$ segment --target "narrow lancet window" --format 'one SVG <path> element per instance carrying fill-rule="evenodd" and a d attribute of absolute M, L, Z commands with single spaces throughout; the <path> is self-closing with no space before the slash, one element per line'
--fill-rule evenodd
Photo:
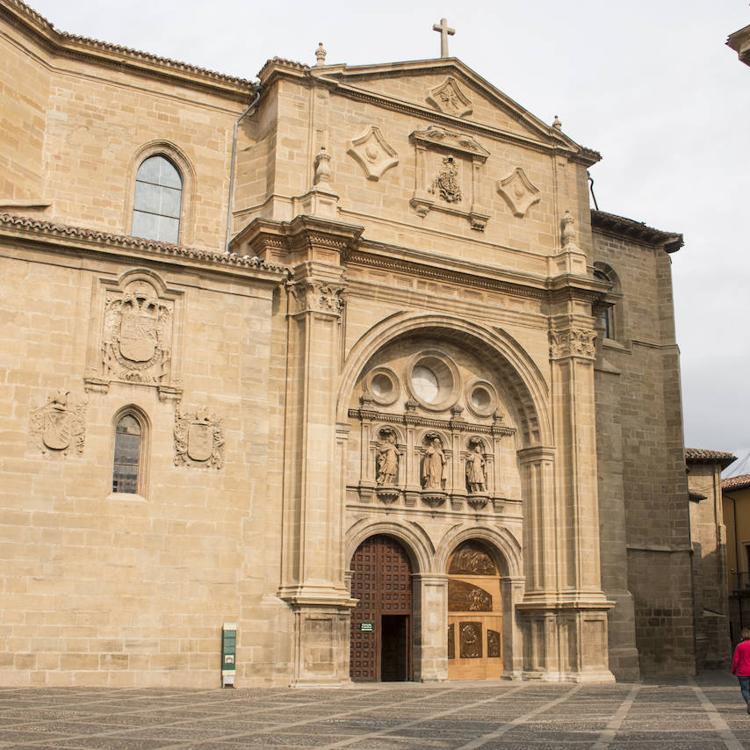
<path fill-rule="evenodd" d="M 182 198 L 182 178 L 176 167 L 165 156 L 155 155 L 144 160 L 139 167 L 136 178 L 132 230 L 132 235 L 144 238 L 177 243 L 179 238 L 180 219 Z"/>
<path fill-rule="evenodd" d="M 141 424 L 132 414 L 126 414 L 119 419 L 116 426 L 112 492 L 138 494 L 140 474 L 143 432 Z"/>

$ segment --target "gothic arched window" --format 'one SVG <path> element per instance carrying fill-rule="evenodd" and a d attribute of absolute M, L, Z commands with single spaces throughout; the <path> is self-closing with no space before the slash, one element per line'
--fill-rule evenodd
<path fill-rule="evenodd" d="M 141 490 L 143 482 L 143 453 L 145 433 L 145 422 L 142 417 L 133 410 L 129 409 L 121 414 L 116 422 L 112 484 L 112 491 L 116 493 L 142 494 Z"/>
<path fill-rule="evenodd" d="M 183 182 L 181 174 L 173 163 L 163 155 L 157 154 L 147 158 L 141 163 L 136 176 L 133 209 L 132 235 L 149 239 L 178 243 L 179 237 Z"/>

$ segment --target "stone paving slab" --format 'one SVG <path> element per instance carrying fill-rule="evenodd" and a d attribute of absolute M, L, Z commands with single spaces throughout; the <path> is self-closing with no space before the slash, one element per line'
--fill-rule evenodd
<path fill-rule="evenodd" d="M 733 677 L 718 673 L 682 683 L 600 686 L 577 686 L 540 683 L 471 683 L 360 685 L 338 689 L 283 689 L 217 690 L 54 688 L 0 688 L 0 750 L 239 750 L 243 748 L 398 750 L 638 750 L 750 750 L 750 720 Z"/>

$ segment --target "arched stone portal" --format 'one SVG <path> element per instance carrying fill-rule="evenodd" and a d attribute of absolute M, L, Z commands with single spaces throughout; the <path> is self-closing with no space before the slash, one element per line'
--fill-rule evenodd
<path fill-rule="evenodd" d="M 413 651 L 412 647 L 414 627 L 412 582 L 412 566 L 405 548 L 394 537 L 378 534 L 368 538 L 358 546 L 351 560 L 352 579 L 351 584 L 352 596 L 358 600 L 351 617 L 350 656 L 350 674 L 353 681 L 404 681 L 412 678 Z"/>

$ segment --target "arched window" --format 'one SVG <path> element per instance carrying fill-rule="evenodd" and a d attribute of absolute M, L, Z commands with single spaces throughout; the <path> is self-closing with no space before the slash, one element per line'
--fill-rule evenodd
<path fill-rule="evenodd" d="M 116 424 L 112 486 L 112 491 L 118 493 L 140 494 L 143 481 L 143 460 L 144 424 L 133 411 L 127 411 L 119 417 Z"/>
<path fill-rule="evenodd" d="M 132 234 L 142 238 L 178 243 L 179 236 L 183 181 L 180 173 L 171 161 L 162 155 L 155 155 L 143 160 L 136 175 L 132 229 Z"/>
<path fill-rule="evenodd" d="M 615 331 L 614 310 L 612 305 L 600 307 L 597 314 L 599 326 L 603 333 L 605 338 L 610 339 L 615 339 Z M 604 271 L 599 269 L 594 269 L 594 277 L 598 280 L 608 284 L 612 287 L 612 281 Z"/>

